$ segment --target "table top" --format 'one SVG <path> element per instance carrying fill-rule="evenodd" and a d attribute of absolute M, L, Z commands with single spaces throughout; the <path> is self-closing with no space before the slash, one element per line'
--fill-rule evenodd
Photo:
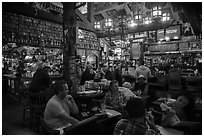
<path fill-rule="evenodd" d="M 184 132 L 182 131 L 170 128 L 162 127 L 163 126 L 159 126 L 157 127 L 162 135 L 184 135 Z"/>
<path fill-rule="evenodd" d="M 91 90 L 94 92 L 89 91 L 85 92 L 87 91 L 78 93 L 76 92 L 77 93 L 72 93 L 70 94 L 74 97 L 72 98 L 94 98 L 103 96 L 105 94 L 102 90 L 98 91 Z"/>
<path fill-rule="evenodd" d="M 147 95 L 141 94 L 139 98 L 141 98 L 142 100 L 146 100 L 151 96 Z"/>

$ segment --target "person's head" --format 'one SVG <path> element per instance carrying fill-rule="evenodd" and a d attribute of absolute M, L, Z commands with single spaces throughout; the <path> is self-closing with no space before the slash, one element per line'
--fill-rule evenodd
<path fill-rule="evenodd" d="M 113 80 L 110 82 L 109 89 L 111 92 L 117 92 L 119 88 L 118 81 L 114 80 Z"/>
<path fill-rule="evenodd" d="M 140 65 L 144 65 L 144 60 L 141 60 L 140 63 Z"/>
<path fill-rule="evenodd" d="M 144 118 L 145 114 L 146 114 L 145 107 L 146 104 L 145 103 L 142 99 L 133 97 L 129 99 L 126 104 L 125 109 L 127 113 L 128 117 L 128 119 L 137 119 Z"/>
<path fill-rule="evenodd" d="M 103 70 L 108 70 L 108 65 L 104 65 L 103 68 Z"/>
<path fill-rule="evenodd" d="M 125 82 L 122 84 L 123 85 L 121 86 L 126 88 L 131 89 L 131 84 L 129 82 Z"/>
<path fill-rule="evenodd" d="M 43 63 L 44 62 L 40 61 L 38 63 L 38 69 L 42 69 L 43 67 Z"/>
<path fill-rule="evenodd" d="M 186 96 L 181 95 L 181 97 L 180 95 L 177 99 L 177 102 L 180 106 L 181 107 L 183 108 L 189 104 L 189 101 Z"/>
<path fill-rule="evenodd" d="M 194 103 L 194 99 L 192 94 L 191 93 L 187 93 L 187 91 L 185 92 L 181 92 L 178 96 L 176 102 L 177 100 L 178 106 L 179 104 L 181 108 L 185 108 L 193 104 Z"/>
<path fill-rule="evenodd" d="M 58 81 L 54 83 L 52 87 L 53 87 L 54 94 L 58 96 L 59 98 L 63 99 L 68 93 L 68 86 L 66 82 L 64 81 Z"/>
<path fill-rule="evenodd" d="M 139 75 L 138 80 L 139 83 L 141 84 L 145 83 L 146 78 L 142 75 Z"/>
<path fill-rule="evenodd" d="M 50 67 L 48 66 L 44 66 L 43 69 L 43 71 L 46 71 L 48 73 L 50 71 Z"/>

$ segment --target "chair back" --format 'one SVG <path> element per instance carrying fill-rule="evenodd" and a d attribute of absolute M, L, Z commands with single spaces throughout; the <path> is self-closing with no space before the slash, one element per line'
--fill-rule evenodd
<path fill-rule="evenodd" d="M 186 87 L 187 91 L 196 92 L 201 92 L 202 90 L 202 79 L 196 78 L 198 77 L 190 77 L 186 78 Z"/>
<path fill-rule="evenodd" d="M 97 118 L 96 116 L 92 116 L 92 117 L 86 119 L 79 122 L 78 124 L 70 126 L 70 127 L 64 129 L 65 134 L 72 135 L 97 135 Z"/>
<path fill-rule="evenodd" d="M 49 99 L 51 98 L 52 94 L 49 92 L 42 92 L 34 93 L 30 92 L 28 93 L 29 101 L 30 105 L 32 109 L 38 109 L 43 111 L 41 112 L 43 112 Z"/>
<path fill-rule="evenodd" d="M 170 69 L 169 72 L 169 81 L 168 81 L 170 85 L 180 85 L 181 83 L 181 70 L 177 69 Z"/>

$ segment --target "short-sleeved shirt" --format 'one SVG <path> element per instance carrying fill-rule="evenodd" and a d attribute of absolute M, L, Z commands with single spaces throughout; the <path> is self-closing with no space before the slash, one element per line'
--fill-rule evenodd
<path fill-rule="evenodd" d="M 65 119 L 59 118 L 59 115 L 63 113 L 66 115 L 70 115 L 70 110 L 67 104 L 66 100 L 59 100 L 55 94 L 48 102 L 45 109 L 44 116 L 44 120 L 47 125 L 53 129 L 58 129 L 66 127 L 71 125 L 71 123 Z"/>
<path fill-rule="evenodd" d="M 121 119 L 116 125 L 114 131 L 115 132 L 112 134 L 116 135 L 154 135 L 157 133 L 152 130 L 147 128 L 149 127 L 145 124 L 139 123 L 141 124 L 139 124 L 134 121 L 129 121 L 126 119 Z"/>
<path fill-rule="evenodd" d="M 136 97 L 136 96 L 130 89 L 123 87 L 119 87 L 119 89 L 125 96 L 127 101 L 130 97 Z"/>

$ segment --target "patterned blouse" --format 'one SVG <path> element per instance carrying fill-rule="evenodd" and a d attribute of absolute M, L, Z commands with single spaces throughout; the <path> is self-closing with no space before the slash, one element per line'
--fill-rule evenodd
<path fill-rule="evenodd" d="M 125 106 L 125 105 L 127 101 L 125 96 L 119 89 L 117 94 L 112 94 L 109 92 L 107 92 L 104 98 L 105 102 L 105 104 L 113 107 L 116 107 L 116 110 L 120 112 L 124 110 L 117 110 L 117 107 L 121 108 L 121 107 Z"/>

